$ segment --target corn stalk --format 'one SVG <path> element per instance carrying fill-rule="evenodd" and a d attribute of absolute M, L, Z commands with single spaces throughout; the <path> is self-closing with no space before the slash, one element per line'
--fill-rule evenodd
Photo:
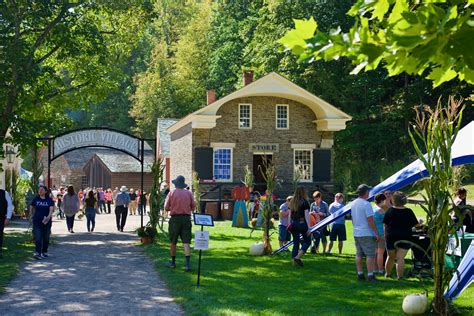
<path fill-rule="evenodd" d="M 197 172 L 193 171 L 192 176 L 192 190 L 194 198 L 196 205 L 196 210 L 194 210 L 198 213 L 202 212 L 201 211 L 200 198 L 201 200 L 200 184 L 199 177 Z"/>
<path fill-rule="evenodd" d="M 263 203 L 262 212 L 263 221 L 262 224 L 263 232 L 264 254 L 271 254 L 272 252 L 271 242 L 270 235 L 270 229 L 272 225 L 271 221 L 274 208 L 274 204 L 272 196 L 277 184 L 276 173 L 276 168 L 273 162 L 263 158 L 263 171 L 260 165 L 259 168 L 266 183 L 266 196 L 262 196 L 261 199 Z"/>
<path fill-rule="evenodd" d="M 304 166 L 300 164 L 296 164 L 298 165 L 295 165 L 293 179 L 292 185 L 293 187 L 293 192 L 295 192 L 299 184 L 303 177 L 304 173 Z"/>
<path fill-rule="evenodd" d="M 244 179 L 242 182 L 248 189 L 252 188 L 254 184 L 254 178 L 253 173 L 250 169 L 248 165 L 246 165 L 244 169 Z"/>
<path fill-rule="evenodd" d="M 429 177 L 421 181 L 424 191 L 423 198 L 426 204 L 422 206 L 427 215 L 428 235 L 431 241 L 434 270 L 434 296 L 432 304 L 435 314 L 449 315 L 449 305 L 443 294 L 451 275 L 445 267 L 445 256 L 449 235 L 455 232 L 455 226 L 450 216 L 452 210 L 453 200 L 450 191 L 453 184 L 453 168 L 451 164 L 451 149 L 459 130 L 463 111 L 462 102 L 450 97 L 448 107 L 443 109 L 440 100 L 434 110 L 428 107 L 421 110 L 417 109 L 417 118 L 414 125 L 409 132 L 414 147 L 419 158 L 428 172 Z"/>
<path fill-rule="evenodd" d="M 164 181 L 164 166 L 162 163 L 162 158 L 158 158 L 153 164 L 151 168 L 153 179 L 153 183 L 150 194 L 150 211 L 149 216 L 150 220 L 147 226 L 150 226 L 154 228 L 159 227 L 162 232 L 164 232 L 164 216 L 162 212 L 164 206 L 165 198 L 164 194 L 161 189 L 161 185 Z"/>

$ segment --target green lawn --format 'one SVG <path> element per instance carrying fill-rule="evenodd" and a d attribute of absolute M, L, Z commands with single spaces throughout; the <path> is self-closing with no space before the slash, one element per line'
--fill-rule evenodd
<path fill-rule="evenodd" d="M 347 222 L 349 240 L 345 243 L 343 255 L 326 256 L 309 254 L 303 258 L 305 268 L 292 267 L 289 253 L 273 256 L 253 257 L 248 254 L 249 246 L 260 239 L 262 231 L 255 231 L 250 238 L 250 229 L 231 228 L 231 222 L 217 222 L 215 227 L 207 228 L 210 232 L 210 251 L 203 251 L 201 287 L 196 289 L 198 253 L 194 251 L 192 257 L 193 273 L 189 274 L 183 272 L 183 256 L 180 248 L 177 259 L 178 268 L 172 271 L 163 266 L 169 259 L 167 242 L 163 236 L 155 245 L 145 246 L 145 251 L 155 260 L 157 269 L 176 299 L 190 315 L 340 315 L 398 315 L 402 314 L 401 305 L 404 295 L 423 291 L 423 287 L 417 279 L 402 281 L 383 279 L 377 284 L 369 284 L 356 281 L 354 258 L 355 249 L 352 237 L 352 224 Z M 472 286 L 455 301 L 465 315 L 472 314 L 472 302 L 474 302 L 474 290 Z M 272 246 L 277 249 L 277 234 L 275 230 Z"/>
<path fill-rule="evenodd" d="M 9 233 L 4 235 L 4 242 L 3 259 L 0 259 L 0 293 L 4 292 L 5 288 L 8 283 L 17 273 L 21 265 L 27 258 L 31 256 L 32 246 L 30 242 L 30 234 L 20 233 Z"/>

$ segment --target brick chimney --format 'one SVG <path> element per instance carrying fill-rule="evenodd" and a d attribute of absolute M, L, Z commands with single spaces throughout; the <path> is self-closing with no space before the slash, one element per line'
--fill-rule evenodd
<path fill-rule="evenodd" d="M 208 105 L 216 101 L 216 91 L 213 89 L 209 89 L 211 90 L 207 90 L 207 105 Z"/>
<path fill-rule="evenodd" d="M 253 82 L 254 73 L 253 70 L 244 70 L 243 73 L 243 82 L 244 86 L 245 86 Z"/>

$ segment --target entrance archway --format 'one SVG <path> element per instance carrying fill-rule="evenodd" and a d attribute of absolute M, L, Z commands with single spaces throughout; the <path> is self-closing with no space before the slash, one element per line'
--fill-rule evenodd
<path fill-rule="evenodd" d="M 144 184 L 145 143 L 148 142 L 156 143 L 156 139 L 152 139 L 140 138 L 121 131 L 109 128 L 84 128 L 65 132 L 55 136 L 49 137 L 38 138 L 38 141 L 47 142 L 48 152 L 47 174 L 46 185 L 51 189 L 51 163 L 56 159 L 69 152 L 80 149 L 94 147 L 114 149 L 122 152 L 136 159 L 141 165 L 141 185 L 140 192 L 143 192 Z M 142 210 L 141 215 L 141 225 L 143 228 L 143 216 L 144 212 Z M 156 160 L 156 147 L 154 151 L 153 159 Z"/>

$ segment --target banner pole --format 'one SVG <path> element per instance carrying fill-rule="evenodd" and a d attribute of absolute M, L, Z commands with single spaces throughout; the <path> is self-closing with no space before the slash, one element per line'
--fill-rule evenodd
<path fill-rule="evenodd" d="M 203 249 L 199 250 L 199 254 L 198 267 L 198 272 L 197 285 L 198 289 L 200 286 L 200 282 L 201 266 L 202 250 Z M 201 231 L 203 231 L 203 225 L 201 225 Z"/>

